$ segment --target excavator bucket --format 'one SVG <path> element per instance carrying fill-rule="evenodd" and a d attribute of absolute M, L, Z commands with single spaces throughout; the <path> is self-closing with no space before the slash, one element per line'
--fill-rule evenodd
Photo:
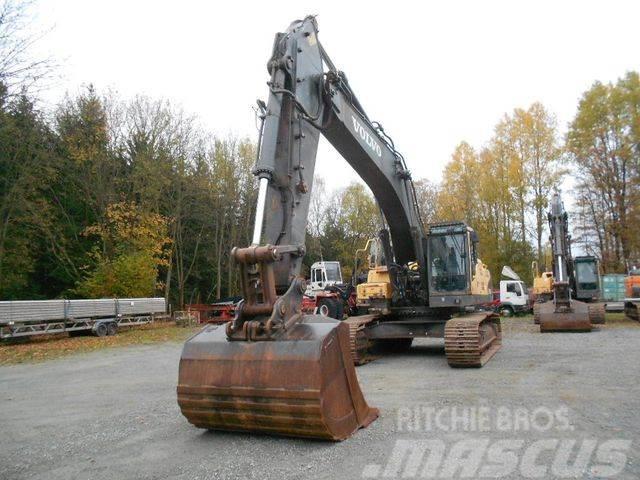
<path fill-rule="evenodd" d="M 539 323 L 541 332 L 590 332 L 592 329 L 592 325 L 589 306 L 582 302 L 571 300 L 570 304 L 571 308 L 564 311 L 557 311 L 553 301 L 535 305 L 535 316 Z"/>
<path fill-rule="evenodd" d="M 228 341 L 224 326 L 210 325 L 187 341 L 183 349 L 179 367 L 178 402 L 184 416 L 196 427 L 217 430 L 227 430 L 339 441 L 347 438 L 360 428 L 364 428 L 377 418 L 378 410 L 368 406 L 361 392 L 349 350 L 349 330 L 347 325 L 316 315 L 309 315 L 287 332 L 285 338 L 269 341 Z"/>

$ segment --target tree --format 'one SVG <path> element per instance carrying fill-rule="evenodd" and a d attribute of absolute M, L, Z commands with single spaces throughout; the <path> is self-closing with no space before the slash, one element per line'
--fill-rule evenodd
<path fill-rule="evenodd" d="M 86 228 L 84 234 L 97 240 L 93 253 L 94 264 L 85 278 L 80 281 L 76 290 L 81 296 L 90 298 L 111 297 L 152 297 L 158 289 L 157 279 L 159 266 L 166 264 L 170 239 L 167 235 L 167 220 L 161 215 L 145 212 L 136 203 L 123 201 L 108 206 L 103 222 Z"/>
<path fill-rule="evenodd" d="M 640 200 L 640 177 L 638 167 L 640 155 L 638 136 L 638 126 L 640 122 L 640 78 L 637 72 L 629 72 L 615 84 L 596 82 L 583 94 L 575 117 L 570 126 L 566 140 L 567 148 L 578 173 L 578 205 L 583 223 L 582 233 L 587 229 L 597 230 L 596 245 L 592 245 L 600 254 L 604 271 L 624 271 L 627 262 L 639 254 L 637 234 L 638 228 L 638 204 Z M 583 235 L 582 240 L 587 242 L 588 238 Z"/>
<path fill-rule="evenodd" d="M 322 194 L 322 201 L 316 200 L 315 208 L 312 201 L 310 228 L 307 229 L 307 243 L 312 244 L 319 244 L 319 248 L 315 250 L 308 250 L 304 262 L 307 268 L 314 262 L 323 258 L 327 260 L 335 260 L 341 263 L 344 277 L 348 278 L 352 275 L 354 257 L 356 249 L 363 247 L 368 239 L 376 237 L 381 227 L 379 210 L 371 194 L 363 184 L 354 182 L 345 188 L 329 194 Z M 322 181 L 315 185 L 324 185 Z"/>
<path fill-rule="evenodd" d="M 516 108 L 509 122 L 509 139 L 516 157 L 514 161 L 516 166 L 515 175 L 517 180 L 516 197 L 520 205 L 521 227 L 522 240 L 526 238 L 526 229 L 525 224 L 522 220 L 530 207 L 534 214 L 535 220 L 535 235 L 538 264 L 543 266 L 543 245 L 542 240 L 546 224 L 546 215 L 548 200 L 553 190 L 558 188 L 564 171 L 560 168 L 561 150 L 558 144 L 557 127 L 555 116 L 548 112 L 541 103 L 536 102 L 526 110 Z"/>
<path fill-rule="evenodd" d="M 416 198 L 419 208 L 422 220 L 425 225 L 437 221 L 438 198 L 440 193 L 440 189 L 438 185 L 425 178 L 414 181 L 416 193 Z"/>
<path fill-rule="evenodd" d="M 475 224 L 477 210 L 476 206 L 478 202 L 478 179 L 480 173 L 477 152 L 466 142 L 464 141 L 457 145 L 452 155 L 450 162 L 446 165 L 438 199 L 438 216 L 441 221 L 456 220 L 464 221 L 471 225 Z"/>
<path fill-rule="evenodd" d="M 33 2 L 26 1 L 18 2 L 10 0 L 3 0 L 0 4 L 0 83 L 5 85 L 10 95 L 18 95 L 24 93 L 53 72 L 55 65 L 51 58 L 35 58 L 31 56 L 32 47 L 42 38 L 43 34 L 36 35 L 29 33 L 29 27 L 31 20 L 29 10 Z"/>
<path fill-rule="evenodd" d="M 51 210 L 46 197 L 57 176 L 55 165 L 59 148 L 56 137 L 32 102 L 24 95 L 9 99 L 5 88 L 0 83 L 0 190 L 0 298 L 25 298 L 42 296 L 46 291 L 42 280 L 46 278 L 40 260 L 47 249 L 46 234 L 52 226 Z"/>

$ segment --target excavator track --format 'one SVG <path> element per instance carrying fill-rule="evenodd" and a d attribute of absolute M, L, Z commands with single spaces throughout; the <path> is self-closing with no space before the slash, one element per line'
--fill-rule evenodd
<path fill-rule="evenodd" d="M 540 308 L 541 304 L 537 303 L 535 303 L 533 307 L 533 310 L 534 324 L 539 325 L 540 323 L 541 313 Z"/>
<path fill-rule="evenodd" d="M 449 366 L 458 368 L 481 367 L 502 347 L 502 335 L 499 317 L 495 314 L 476 313 L 450 319 L 445 325 L 445 352 Z"/>
<path fill-rule="evenodd" d="M 636 300 L 637 301 L 626 301 L 624 309 L 625 315 L 629 318 L 636 321 L 640 321 L 640 301 Z"/>
<path fill-rule="evenodd" d="M 604 304 L 590 304 L 589 307 L 589 319 L 591 323 L 596 325 L 605 324 L 605 309 Z"/>
<path fill-rule="evenodd" d="M 355 365 L 360 366 L 370 362 L 378 358 L 371 354 L 371 349 L 373 345 L 373 341 L 368 338 L 365 333 L 366 325 L 377 319 L 377 315 L 363 315 L 348 318 L 342 322 L 347 324 L 349 328 L 349 339 L 351 356 Z"/>

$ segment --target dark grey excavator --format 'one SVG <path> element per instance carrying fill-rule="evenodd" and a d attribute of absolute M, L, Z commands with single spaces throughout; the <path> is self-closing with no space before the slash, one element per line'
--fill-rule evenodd
<path fill-rule="evenodd" d="M 268 66 L 269 103 L 260 103 L 262 122 L 258 156 L 254 171 L 259 185 L 253 244 L 245 248 L 233 248 L 232 255 L 241 272 L 243 296 L 234 319 L 225 326 L 210 325 L 186 342 L 181 357 L 177 390 L 180 409 L 191 423 L 201 428 L 244 431 L 335 440 L 341 440 L 376 419 L 378 411 L 368 406 L 359 387 L 352 356 L 366 353 L 354 345 L 358 340 L 381 339 L 400 341 L 419 336 L 444 336 L 447 358 L 452 366 L 481 366 L 500 348 L 500 321 L 491 313 L 464 314 L 465 307 L 491 300 L 489 272 L 476 255 L 477 236 L 464 223 L 446 223 L 423 227 L 411 177 L 403 158 L 379 124 L 370 120 L 351 88 L 344 73 L 336 69 L 319 42 L 317 25 L 313 16 L 291 23 L 286 32 L 277 34 Z M 301 306 L 306 283 L 300 274 L 319 134 L 323 134 L 369 186 L 384 216 L 384 226 L 379 239 L 384 251 L 384 264 L 376 265 L 371 281 L 357 287 L 367 314 L 352 321 L 338 321 L 318 315 L 304 315 Z"/>
<path fill-rule="evenodd" d="M 568 215 L 565 209 L 559 193 L 555 193 L 551 200 L 548 216 L 554 281 L 553 286 L 553 299 L 544 303 L 538 303 L 534 305 L 534 322 L 540 325 L 540 332 L 574 331 L 581 332 L 587 332 L 592 330 L 592 325 L 604 323 L 604 307 L 600 304 L 588 304 L 575 299 L 577 281 L 574 262 L 571 252 L 571 238 L 569 231 Z M 597 277 L 597 271 L 593 274 Z"/>

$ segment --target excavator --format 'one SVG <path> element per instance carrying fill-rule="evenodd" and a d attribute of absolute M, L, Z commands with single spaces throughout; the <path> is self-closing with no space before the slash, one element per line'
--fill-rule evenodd
<path fill-rule="evenodd" d="M 492 300 L 490 272 L 478 257 L 478 237 L 475 231 L 463 222 L 441 222 L 428 225 L 425 231 L 419 230 L 424 242 L 424 261 L 427 265 L 426 272 L 415 260 L 403 265 L 385 260 L 395 254 L 388 240 L 387 230 L 382 230 L 378 238 L 366 242 L 369 253 L 369 269 L 366 281 L 356 286 L 356 303 L 359 314 L 344 321 L 349 325 L 351 352 L 356 366 L 368 363 L 386 351 L 400 351 L 409 347 L 415 337 L 444 337 L 447 362 L 453 367 L 482 367 L 501 346 L 501 330 L 498 316 L 486 313 L 463 314 L 467 310 Z M 426 278 L 426 286 L 421 284 Z"/>
<path fill-rule="evenodd" d="M 535 303 L 534 308 L 534 323 L 539 324 L 541 332 L 588 332 L 592 330 L 592 324 L 604 324 L 605 316 L 604 306 L 600 304 L 589 304 L 576 300 L 574 290 L 576 284 L 574 262 L 571 255 L 571 238 L 569 231 L 568 214 L 565 209 L 559 193 L 554 193 L 551 200 L 548 216 L 552 254 L 553 280 L 552 288 L 553 292 L 553 299 L 542 303 Z"/>
<path fill-rule="evenodd" d="M 534 261 L 532 263 L 533 285 L 532 290 L 536 300 L 539 304 L 550 300 L 553 298 L 553 272 L 540 272 L 538 266 L 538 262 Z"/>
<path fill-rule="evenodd" d="M 369 119 L 343 72 L 336 68 L 319 41 L 317 21 L 311 16 L 292 22 L 285 32 L 277 33 L 267 68 L 270 75 L 268 103 L 258 101 L 261 123 L 256 163 L 253 171 L 259 184 L 252 244 L 248 247 L 235 247 L 230 254 L 239 269 L 243 299 L 236 308 L 234 319 L 224 326 L 208 325 L 185 343 L 180 359 L 177 398 L 182 413 L 195 427 L 341 441 L 375 420 L 380 412 L 367 404 L 357 379 L 352 351 L 358 335 L 398 340 L 422 336 L 444 336 L 447 359 L 453 367 L 482 366 L 501 346 L 500 320 L 494 313 L 467 313 L 465 309 L 491 299 L 489 272 L 476 255 L 477 235 L 462 222 L 423 226 L 413 183 L 404 159 L 380 124 Z M 380 208 L 383 224 L 379 237 L 385 260 L 367 291 L 370 308 L 355 325 L 324 316 L 304 314 L 301 307 L 306 285 L 300 274 L 319 135 L 323 135 L 369 186 Z"/>

